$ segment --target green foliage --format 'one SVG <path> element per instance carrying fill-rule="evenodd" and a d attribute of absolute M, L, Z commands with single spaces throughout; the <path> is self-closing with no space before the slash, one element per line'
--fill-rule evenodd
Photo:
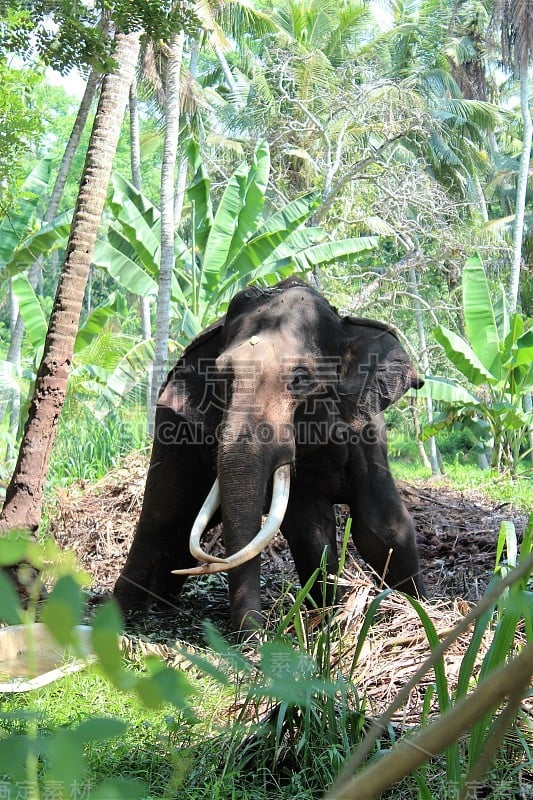
<path fill-rule="evenodd" d="M 0 55 L 0 215 L 5 213 L 16 190 L 25 156 L 32 148 L 43 132 L 43 108 L 34 98 L 35 90 L 42 80 L 42 73 L 38 70 L 15 69 L 7 65 Z"/>
<path fill-rule="evenodd" d="M 526 469 L 511 478 L 494 474 L 487 478 L 487 472 L 470 463 L 462 463 L 461 458 L 454 458 L 453 462 L 447 462 L 446 467 L 446 480 L 453 489 L 485 498 L 487 502 L 495 505 L 506 504 L 522 509 L 527 513 L 533 512 L 533 494 L 531 490 L 531 480 Z M 391 469 L 396 479 L 414 482 L 427 479 L 430 471 L 418 463 L 411 463 L 393 458 L 391 462 Z"/>
<path fill-rule="evenodd" d="M 113 418 L 108 425 L 103 419 L 128 400 L 139 383 L 153 357 L 153 345 L 151 341 L 136 342 L 136 338 L 115 329 L 126 312 L 126 300 L 121 294 L 111 294 L 103 304 L 92 311 L 80 328 L 75 341 L 73 361 L 67 385 L 66 412 L 71 415 L 69 424 L 75 429 L 67 442 L 59 443 L 57 451 L 63 455 L 54 458 L 51 468 L 52 479 L 61 483 L 64 479 L 60 472 L 60 463 L 67 480 L 74 478 L 93 479 L 100 477 L 128 450 L 144 444 L 139 425 Z M 47 322 L 41 303 L 24 275 L 20 274 L 13 279 L 13 291 L 17 298 L 31 346 L 31 362 L 24 361 L 22 365 L 14 365 L 0 359 L 0 388 L 4 392 L 19 391 L 24 399 L 20 414 L 25 414 L 43 349 L 47 330 Z M 142 400 L 146 387 L 140 386 L 138 400 Z"/>
<path fill-rule="evenodd" d="M 229 745 L 223 757 L 223 773 L 250 775 L 250 787 L 256 775 L 267 774 L 294 793 L 324 791 L 334 779 L 348 753 L 361 740 L 365 719 L 365 702 L 359 698 L 352 676 L 347 676 L 336 665 L 342 659 L 342 645 L 333 658 L 333 645 L 342 643 L 342 635 L 330 612 L 321 608 L 309 613 L 310 590 L 319 575 L 323 582 L 334 582 L 332 588 L 338 588 L 338 578 L 327 575 L 325 560 L 285 608 L 286 597 L 280 599 L 280 619 L 273 634 L 259 643 L 253 662 L 229 645 L 210 625 L 206 626 L 206 640 L 220 661 L 215 670 L 206 658 L 193 657 L 193 662 L 204 672 L 223 685 L 234 684 L 239 711 L 231 728 Z M 348 520 L 341 554 L 339 574 L 343 567 L 351 527 Z"/>
<path fill-rule="evenodd" d="M 516 471 L 519 461 L 527 451 L 527 435 L 533 423 L 533 413 L 522 409 L 522 397 L 533 388 L 533 330 L 524 330 L 524 321 L 518 313 L 509 314 L 504 292 L 501 287 L 497 299 L 493 302 L 489 286 L 481 260 L 476 256 L 468 260 L 463 271 L 463 305 L 466 339 L 441 325 L 433 333 L 454 366 L 476 389 L 471 390 L 452 380 L 429 376 L 422 391 L 442 403 L 444 412 L 425 433 L 427 437 L 450 425 L 469 427 L 480 440 L 492 447 L 494 467 Z"/>
<path fill-rule="evenodd" d="M 107 747 L 127 729 L 127 723 L 113 717 L 92 715 L 67 728 L 41 729 L 35 718 L 22 713 L 12 718 L 6 733 L 0 716 L 0 785 L 5 796 L 16 797 L 22 784 L 29 788 L 34 798 L 47 796 L 50 786 L 54 785 L 54 798 L 71 798 L 77 787 L 83 786 L 87 778 L 86 749 L 92 745 Z M 125 667 L 119 645 L 122 622 L 114 602 L 108 602 L 99 607 L 92 623 L 91 644 L 96 657 L 95 669 L 118 690 L 135 696 L 145 708 L 156 709 L 170 705 L 191 722 L 194 718 L 187 703 L 193 689 L 183 673 L 165 666 L 160 660 L 151 657 L 146 674 L 139 674 Z M 21 560 L 40 569 L 45 565 L 49 576 L 55 581 L 52 590 L 40 608 L 40 616 L 59 647 L 69 646 L 71 654 L 81 656 L 76 627 L 82 618 L 84 603 L 79 582 L 68 571 L 65 575 L 65 557 L 49 545 L 44 549 L 26 537 L 14 533 L 0 539 L 0 564 L 6 566 L 19 564 Z M 34 620 L 41 583 L 28 587 L 31 600 L 27 609 L 22 608 L 7 577 L 0 571 L 0 620 L 27 624 Z M 110 776 L 107 780 L 89 790 L 85 783 L 84 796 L 90 800 L 134 800 L 145 796 L 147 785 L 140 781 Z M 54 560 L 59 564 L 55 570 L 50 565 Z"/>
<path fill-rule="evenodd" d="M 229 731 L 220 736 L 220 768 L 223 776 L 242 775 L 242 785 L 251 787 L 257 775 L 272 775 L 270 780 L 286 785 L 288 792 L 299 790 L 306 792 L 324 791 L 334 779 L 349 751 L 355 748 L 363 735 L 365 704 L 359 697 L 353 681 L 332 665 L 331 643 L 338 640 L 339 632 L 329 628 L 325 620 L 323 626 L 312 624 L 302 604 L 310 588 L 305 587 L 285 616 L 284 624 L 297 630 L 296 639 L 288 635 L 284 626 L 280 625 L 274 637 L 258 646 L 257 657 L 253 662 L 245 659 L 212 630 L 207 628 L 207 642 L 220 660 L 216 672 L 208 659 L 194 658 L 194 663 L 224 686 L 230 681 L 234 684 L 239 711 Z"/>
<path fill-rule="evenodd" d="M 354 684 L 369 631 L 380 614 L 380 604 L 387 593 L 381 593 L 371 602 L 355 642 L 337 627 L 334 616 L 306 610 L 305 603 L 313 577 L 283 609 L 279 625 L 257 647 L 254 655 L 231 645 L 210 626 L 205 627 L 209 651 L 201 655 L 186 649 L 185 658 L 194 666 L 190 677 L 202 689 L 194 695 L 181 672 L 167 668 L 158 660 L 150 657 L 142 674 L 130 663 L 126 667 L 118 642 L 121 620 L 112 602 L 100 606 L 92 622 L 92 643 L 99 660 L 90 672 L 66 679 L 61 689 L 44 688 L 29 704 L 10 701 L 0 714 L 0 775 L 13 793 L 24 783 L 33 787 L 35 797 L 44 797 L 53 784 L 58 798 L 69 798 L 73 785 L 84 787 L 86 798 L 182 797 L 191 799 L 240 797 L 261 800 L 274 796 L 302 800 L 319 795 L 330 785 L 350 751 L 360 743 L 365 728 L 365 700 L 359 697 Z M 515 583 L 476 623 L 462 663 L 456 692 L 450 692 L 442 658 L 435 666 L 435 682 L 426 689 L 422 725 L 429 724 L 431 700 L 436 697 L 440 713 L 453 707 L 476 684 L 514 653 L 516 631 L 522 625 L 529 639 L 533 634 L 533 607 L 528 576 Z M 20 535 L 0 540 L 0 565 L 11 565 L 24 559 L 40 568 L 46 565 L 53 588 L 41 615 L 62 645 L 76 646 L 73 631 L 84 612 L 78 578 L 73 578 L 71 562 L 48 545 L 46 549 Z M 493 730 L 493 716 L 478 721 L 464 742 L 449 747 L 444 764 L 427 765 L 414 776 L 420 797 L 442 796 L 465 785 Z M 533 551 L 533 517 L 519 547 L 512 523 L 504 523 L 499 535 L 495 583 Z M 0 614 L 12 621 L 31 621 L 34 611 L 22 611 L 13 592 L 5 592 L 0 571 Z M 422 623 L 431 649 L 440 642 L 427 608 L 411 599 Z M 396 739 L 391 727 L 378 745 L 377 757 Z M 191 714 L 189 700 L 204 707 L 208 723 Z M 492 642 L 485 656 L 479 656 L 481 642 L 489 637 Z M 207 708 L 208 699 L 218 705 L 218 720 Z M 229 722 L 219 703 L 232 707 Z M 154 711 L 170 707 L 172 711 L 166 718 Z M 50 571 L 50 565 L 60 555 L 60 562 Z"/>
<path fill-rule="evenodd" d="M 176 232 L 175 239 L 176 264 L 172 286 L 172 311 L 177 338 L 186 342 L 220 314 L 232 294 L 253 281 L 274 282 L 296 270 L 303 271 L 341 259 L 348 261 L 361 252 L 375 246 L 377 240 L 371 237 L 329 241 L 322 228 L 304 227 L 318 204 L 315 193 L 302 196 L 273 213 L 265 214 L 265 199 L 270 163 L 268 146 L 263 142 L 256 149 L 251 165 L 242 163 L 232 175 L 214 212 L 210 181 L 196 147 L 191 143 L 189 150 L 194 172 L 188 191 L 191 213 L 191 243 L 186 243 Z M 154 297 L 157 292 L 160 238 L 160 214 L 158 209 L 126 180 L 115 174 L 112 179 L 114 190 L 109 204 L 114 218 L 109 224 L 106 238 L 98 240 L 93 263 L 108 271 L 127 291 L 146 297 Z"/>
<path fill-rule="evenodd" d="M 450 691 L 447 680 L 443 656 L 434 663 L 435 684 L 428 689 L 422 723 L 426 725 L 430 700 L 435 691 L 439 712 L 442 716 L 464 697 L 473 685 L 481 681 L 504 664 L 516 651 L 516 635 L 523 625 L 528 642 L 533 636 L 533 596 L 529 588 L 532 576 L 531 571 L 516 581 L 476 620 L 470 641 L 462 660 L 455 692 Z M 447 785 L 457 791 L 470 785 L 477 766 L 481 760 L 495 729 L 496 713 L 490 713 L 475 721 L 465 744 L 467 756 L 466 762 L 458 741 L 453 742 L 445 751 Z M 500 530 L 494 578 L 487 590 L 521 562 L 530 558 L 533 553 L 533 515 L 531 515 L 519 549 L 517 543 L 516 534 L 512 522 L 503 522 Z M 369 606 L 356 644 L 351 673 L 355 670 L 368 632 L 378 612 L 379 605 L 391 590 L 387 590 L 376 597 Z M 415 599 L 405 596 L 419 616 L 431 649 L 435 649 L 440 641 L 435 627 L 423 605 Z M 427 777 L 427 765 L 417 771 L 415 778 L 421 797 L 430 798 L 434 795 Z M 490 636 L 490 646 L 481 659 L 479 653 L 483 638 Z M 503 558 L 505 550 L 508 558 Z"/>
<path fill-rule="evenodd" d="M 21 236 L 6 260 L 0 263 L 0 279 L 4 280 L 20 273 L 31 267 L 39 256 L 48 256 L 56 249 L 66 244 L 70 230 L 72 212 L 63 212 L 50 222 L 35 230 L 28 231 L 26 236 Z"/>
<path fill-rule="evenodd" d="M 192 7 L 182 4 L 171 6 L 164 0 L 133 5 L 125 0 L 99 0 L 89 6 L 82 2 L 67 0 L 31 0 L 3 0 L 2 13 L 8 13 L 0 31 L 0 55 L 15 51 L 30 61 L 35 60 L 35 53 L 49 66 L 65 74 L 76 66 L 82 71 L 89 67 L 104 72 L 112 70 L 116 65 L 113 56 L 113 43 L 102 24 L 104 14 L 120 30 L 142 29 L 153 38 L 168 38 L 172 32 L 185 28 L 191 33 L 195 32 L 197 25 Z"/>
<path fill-rule="evenodd" d="M 0 278 L 3 280 L 12 274 L 8 266 L 23 241 L 33 234 L 37 221 L 38 211 L 48 190 L 48 185 L 50 177 L 50 160 L 42 159 L 31 170 L 20 187 L 19 195 L 12 203 L 0 220 Z M 36 259 L 34 255 L 31 264 Z"/>
<path fill-rule="evenodd" d="M 53 448 L 48 479 L 48 487 L 65 486 L 77 481 L 96 481 L 105 476 L 107 472 L 119 465 L 127 454 L 146 446 L 146 433 L 145 412 L 141 407 L 130 406 L 120 414 L 112 412 L 103 419 L 96 417 L 87 406 L 75 401 L 67 401 L 67 406 L 60 420 L 57 438 Z"/>

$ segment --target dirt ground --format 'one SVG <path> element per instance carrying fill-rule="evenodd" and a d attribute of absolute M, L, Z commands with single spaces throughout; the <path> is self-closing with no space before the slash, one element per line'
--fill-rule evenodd
<path fill-rule="evenodd" d="M 445 600 L 473 602 L 481 596 L 493 571 L 498 533 L 502 520 L 512 520 L 520 536 L 526 524 L 526 516 L 505 504 L 494 507 L 481 497 L 452 490 L 444 480 L 415 485 L 400 484 L 401 494 L 414 520 L 425 581 L 433 601 Z M 74 550 L 82 566 L 92 577 L 91 595 L 96 599 L 107 594 L 111 590 L 127 555 L 142 502 L 147 462 L 138 455 L 127 458 L 122 467 L 113 471 L 98 483 L 91 485 L 78 484 L 60 493 L 52 513 L 51 531 L 61 547 Z M 173 628 L 172 617 L 184 615 L 175 621 L 175 635 L 187 638 L 205 616 L 225 630 L 228 610 L 224 573 L 212 576 L 188 579 L 178 610 L 174 608 L 162 627 Z M 264 602 L 267 607 L 273 603 L 290 581 L 298 583 L 290 555 L 283 536 L 278 535 L 264 556 L 262 569 Z M 349 551 L 352 568 L 359 578 L 369 577 L 369 570 L 358 558 L 355 549 L 350 543 Z M 216 529 L 203 539 L 207 549 L 222 552 L 221 531 Z M 339 539 L 344 529 L 345 511 L 339 508 Z"/>
<path fill-rule="evenodd" d="M 331 665 L 352 676 L 358 697 L 364 697 L 368 715 L 377 716 L 401 694 L 408 694 L 391 719 L 397 736 L 418 723 L 428 696 L 432 713 L 439 714 L 437 694 L 426 693 L 435 680 L 432 668 L 406 693 L 406 685 L 429 656 L 428 638 L 418 615 L 406 597 L 393 591 L 382 601 L 355 663 L 356 644 L 369 606 L 380 590 L 350 545 L 344 577 L 351 588 L 333 619 L 342 633 L 331 640 Z M 439 639 L 444 639 L 483 593 L 493 572 L 498 534 L 502 521 L 513 521 L 520 538 L 526 523 L 526 516 L 505 504 L 494 506 L 479 496 L 454 491 L 443 481 L 428 481 L 419 485 L 399 484 L 402 495 L 415 523 L 425 582 L 432 596 L 423 604 Z M 59 495 L 52 513 L 51 530 L 61 547 L 73 549 L 82 565 L 91 574 L 90 605 L 109 595 L 128 552 L 141 506 L 147 462 L 137 456 L 128 458 L 122 466 L 95 485 L 71 487 Z M 186 656 L 204 645 L 203 620 L 208 619 L 223 633 L 227 635 L 229 611 L 225 573 L 189 578 L 176 605 L 166 611 L 151 611 L 126 621 L 127 635 L 121 639 L 126 657 L 157 653 L 176 668 L 195 669 Z M 280 596 L 285 595 L 285 612 L 294 594 L 289 585 L 297 581 L 291 557 L 283 538 L 279 534 L 262 557 L 263 607 L 273 609 L 268 625 L 280 619 Z M 443 658 L 449 693 L 456 688 L 461 664 L 471 639 L 471 627 L 451 643 Z M 532 765 L 523 763 L 515 796 L 530 797 L 533 785 Z M 533 698 L 523 700 L 522 734 L 527 737 L 533 720 Z M 214 529 L 202 542 L 207 549 L 222 552 L 221 529 Z M 490 634 L 485 634 L 478 654 L 475 673 L 491 642 Z M 309 614 L 305 627 L 311 640 L 318 620 Z M 339 509 L 339 537 L 342 541 L 346 509 Z M 520 629 L 516 635 L 517 646 L 525 639 Z M 489 784 L 483 787 L 491 795 Z"/>
<path fill-rule="evenodd" d="M 400 484 L 400 490 L 415 523 L 425 582 L 432 596 L 423 604 L 440 639 L 444 638 L 483 593 L 493 572 L 498 534 L 502 521 L 513 521 L 520 538 L 526 523 L 526 516 L 505 504 L 495 507 L 481 497 L 452 490 L 443 480 L 414 485 Z M 77 485 L 59 494 L 54 508 L 50 510 L 52 532 L 61 547 L 74 550 L 83 568 L 93 577 L 88 599 L 90 607 L 109 595 L 126 557 L 142 503 L 147 461 L 136 455 L 95 485 Z M 407 598 L 393 591 L 381 603 L 354 672 L 358 692 L 365 695 L 371 710 L 386 708 L 429 654 L 428 640 L 419 617 Z M 189 578 L 177 603 L 167 610 L 151 610 L 126 621 L 128 653 L 156 653 L 182 668 L 187 662 L 186 653 L 205 645 L 203 621 L 208 619 L 224 634 L 228 633 L 229 610 L 225 572 L 214 575 Z M 344 577 L 350 588 L 334 618 L 343 632 L 335 641 L 334 661 L 350 672 L 357 639 L 370 603 L 380 590 L 350 544 Z M 268 625 L 280 618 L 280 605 L 287 611 L 297 580 L 290 554 L 283 538 L 279 534 L 262 556 L 263 606 L 272 610 Z M 434 681 L 432 669 L 414 689 L 395 719 L 398 725 L 415 724 L 419 719 L 426 686 Z M 455 640 L 444 656 L 449 692 L 455 688 L 462 659 L 470 641 L 471 629 Z M 208 550 L 223 552 L 220 529 L 215 529 L 202 540 Z M 338 515 L 340 541 L 343 535 L 346 510 L 341 508 Z M 487 635 L 480 649 L 478 663 L 491 642 Z M 307 625 L 316 624 L 311 615 Z M 533 701 L 527 701 L 531 714 Z"/>

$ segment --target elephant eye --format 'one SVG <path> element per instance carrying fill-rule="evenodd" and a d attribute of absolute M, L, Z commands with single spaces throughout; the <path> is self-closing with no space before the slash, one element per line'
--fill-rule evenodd
<path fill-rule="evenodd" d="M 300 365 L 295 367 L 292 373 L 291 378 L 288 384 L 288 389 L 294 394 L 298 395 L 310 393 L 315 387 L 316 383 L 307 367 Z"/>

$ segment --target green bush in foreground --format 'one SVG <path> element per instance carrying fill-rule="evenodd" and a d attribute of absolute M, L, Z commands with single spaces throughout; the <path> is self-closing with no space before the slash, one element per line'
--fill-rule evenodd
<path fill-rule="evenodd" d="M 364 699 L 359 698 L 353 682 L 368 631 L 377 618 L 384 592 L 370 604 L 356 642 L 344 642 L 334 617 L 323 616 L 321 625 L 311 625 L 304 604 L 309 588 L 307 584 L 296 596 L 274 631 L 250 654 L 230 645 L 212 629 L 206 629 L 210 655 L 185 654 L 194 669 L 190 678 L 156 658 L 147 659 L 142 669 L 125 663 L 118 642 L 122 622 L 113 603 L 104 603 L 94 615 L 92 641 L 97 661 L 91 672 L 67 678 L 63 689 L 41 690 L 40 699 L 3 705 L 0 715 L 0 789 L 5 800 L 20 798 L 21 786 L 31 800 L 120 800 L 128 798 L 204 798 L 264 800 L 271 797 L 313 800 L 326 792 L 344 766 L 350 752 L 374 754 L 356 780 L 363 780 L 379 755 L 384 767 L 406 741 L 406 735 L 395 744 L 390 719 L 403 700 L 401 695 L 362 739 L 367 725 Z M 528 582 L 532 573 L 533 519 L 519 549 L 512 524 L 502 525 L 493 586 L 476 611 L 469 615 L 471 638 L 462 661 L 457 689 L 450 691 L 443 663 L 444 648 L 458 635 L 459 627 L 442 644 L 424 606 L 409 599 L 420 616 L 432 653 L 435 682 L 427 689 L 419 733 L 408 734 L 418 739 L 436 723 L 430 721 L 430 704 L 435 694 L 442 719 L 457 711 L 467 695 L 471 699 L 474 684 L 487 683 L 515 652 L 517 627 L 533 643 L 533 604 Z M 429 765 L 429 753 L 424 753 L 417 767 L 408 768 L 385 787 L 411 774 L 401 785 L 401 797 L 463 797 L 489 768 L 492 780 L 515 786 L 517 766 L 493 762 L 518 711 L 523 687 L 518 685 L 501 713 L 491 705 L 474 722 L 467 737 L 443 743 L 444 760 Z M 80 579 L 73 577 L 73 565 L 66 555 L 18 536 L 0 541 L 0 567 L 27 562 L 53 573 L 53 587 L 39 614 L 59 643 L 76 648 L 75 627 L 85 614 Z M 38 587 L 31 591 L 29 609 L 23 611 L 5 573 L 0 573 L 0 618 L 11 624 L 34 620 Z M 204 709 L 219 704 L 210 715 L 220 719 L 230 712 L 230 722 L 203 721 L 191 711 L 193 702 Z M 332 659 L 332 645 L 355 645 L 349 665 L 346 655 Z M 524 738 L 513 746 L 514 759 L 530 751 Z M 405 688 L 407 694 L 431 665 L 424 664 Z M 483 659 L 479 658 L 481 642 L 488 634 L 492 642 Z M 336 783 L 326 797 L 336 797 Z M 44 703 L 60 706 L 52 712 Z M 202 690 L 193 695 L 195 683 Z"/>
<path fill-rule="evenodd" d="M 146 786 L 143 782 L 114 776 L 94 787 L 87 783 L 85 749 L 92 744 L 106 745 L 124 733 L 127 724 L 114 717 L 89 716 L 77 724 L 48 731 L 40 730 L 34 715 L 21 714 L 18 719 L 19 731 L 0 738 L 0 786 L 3 798 L 11 800 L 20 796 L 23 786 L 27 797 L 38 800 L 53 796 L 58 799 L 75 797 L 77 792 L 86 800 L 132 800 L 146 796 Z M 148 659 L 146 665 L 148 674 L 141 674 L 125 668 L 118 641 L 123 622 L 113 601 L 101 605 L 92 619 L 92 647 L 97 659 L 97 669 L 116 690 L 134 695 L 149 710 L 171 704 L 189 719 L 194 717 L 187 703 L 192 689 L 183 672 L 169 668 L 160 659 Z M 55 581 L 53 588 L 39 610 L 40 617 L 59 645 L 71 648 L 74 655 L 82 655 L 76 629 L 81 622 L 84 609 L 80 580 L 72 575 L 72 562 L 64 559 L 64 554 L 53 553 L 52 544 L 44 548 L 22 535 L 15 534 L 0 541 L 0 566 L 7 567 L 27 563 L 50 575 L 51 559 L 55 556 L 57 563 L 53 570 Z M 28 609 L 23 609 L 7 574 L 0 571 L 0 619 L 9 624 L 23 624 L 35 620 L 41 581 L 28 584 L 29 600 Z"/>

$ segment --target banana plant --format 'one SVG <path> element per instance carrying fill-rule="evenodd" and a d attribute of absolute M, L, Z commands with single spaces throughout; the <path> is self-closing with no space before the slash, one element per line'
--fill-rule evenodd
<path fill-rule="evenodd" d="M 270 211 L 266 209 L 266 193 L 270 168 L 270 156 L 266 141 L 257 146 L 250 164 L 242 163 L 231 176 L 215 211 L 211 190 L 211 183 L 197 147 L 191 142 L 188 153 L 194 176 L 186 192 L 190 217 L 190 242 L 175 234 L 175 266 L 172 293 L 175 338 L 184 343 L 223 312 L 231 296 L 238 290 L 253 281 L 273 283 L 295 271 L 305 271 L 339 260 L 350 261 L 360 253 L 376 246 L 377 237 L 365 237 L 331 241 L 321 227 L 305 226 L 320 202 L 317 193 L 305 194 L 278 210 Z M 112 216 L 105 236 L 98 241 L 93 263 L 108 271 L 124 289 L 145 297 L 156 297 L 159 260 L 160 215 L 158 209 L 126 180 L 115 173 L 109 208 Z"/>
<path fill-rule="evenodd" d="M 0 275 L 4 280 L 8 275 L 4 268 L 23 240 L 32 233 L 37 209 L 48 188 L 48 183 L 50 176 L 50 159 L 41 159 L 29 174 L 22 185 L 13 207 L 0 221 Z"/>
<path fill-rule="evenodd" d="M 533 389 L 533 329 L 525 330 L 523 318 L 517 313 L 510 314 L 504 289 L 500 286 L 494 302 L 480 256 L 476 255 L 466 261 L 462 277 L 462 291 L 465 338 L 441 325 L 435 329 L 434 336 L 441 345 L 450 361 L 467 382 L 467 386 L 457 380 L 429 375 L 422 391 L 441 403 L 443 411 L 440 417 L 424 431 L 426 435 L 432 435 L 445 427 L 456 426 L 470 427 L 479 439 L 492 449 L 492 466 L 501 469 L 507 468 L 515 472 L 519 462 L 527 453 L 528 432 L 533 424 L 533 414 L 523 409 L 524 394 Z"/>
<path fill-rule="evenodd" d="M 135 338 L 113 329 L 113 322 L 127 311 L 127 302 L 118 292 L 108 297 L 106 302 L 94 309 L 80 328 L 77 335 L 74 349 L 73 366 L 69 376 L 67 396 L 83 402 L 98 416 L 103 416 L 123 400 L 153 358 L 153 345 L 151 341 L 138 343 Z M 25 275 L 20 273 L 12 279 L 12 288 L 20 309 L 31 348 L 31 360 L 25 359 L 22 365 L 15 365 L 0 359 L 0 392 L 16 390 L 29 396 L 27 388 L 32 386 L 41 357 L 48 325 L 47 319 L 39 300 Z"/>
<path fill-rule="evenodd" d="M 38 209 L 47 193 L 51 169 L 50 159 L 42 159 L 35 166 L 24 181 L 12 209 L 0 220 L 0 284 L 31 267 L 39 255 L 48 253 L 54 248 L 67 242 L 72 212 L 65 212 L 44 226 L 38 227 Z"/>

